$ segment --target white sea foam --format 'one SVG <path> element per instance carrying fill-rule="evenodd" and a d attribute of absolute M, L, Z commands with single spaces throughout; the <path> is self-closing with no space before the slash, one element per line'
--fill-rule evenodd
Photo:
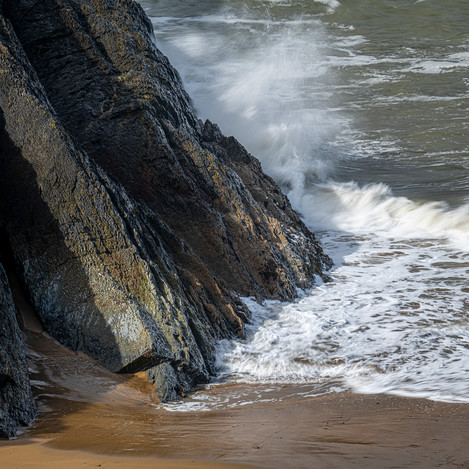
<path fill-rule="evenodd" d="M 469 402 L 467 383 L 461 376 L 469 373 L 468 340 L 469 325 L 463 291 L 469 271 L 469 255 L 456 256 L 451 248 L 445 247 L 431 239 L 408 242 L 378 237 L 356 239 L 341 233 L 330 233 L 323 239 L 339 267 L 332 273 L 334 281 L 316 288 L 297 303 L 286 305 L 267 301 L 262 307 L 251 300 L 247 300 L 255 315 L 255 321 L 247 329 L 247 339 L 243 342 L 224 341 L 220 343 L 218 361 L 221 371 L 239 380 L 268 382 L 272 381 L 320 383 L 326 381 L 342 382 L 342 389 L 352 388 L 361 392 L 387 392 L 422 396 L 430 399 Z"/>
<path fill-rule="evenodd" d="M 340 2 L 337 0 L 315 0 L 317 4 L 318 3 L 319 3 L 327 5 L 328 9 L 328 12 L 332 12 L 336 9 L 341 6 Z"/>
<path fill-rule="evenodd" d="M 468 64 L 463 62 L 456 61 L 440 60 L 423 60 L 413 64 L 413 65 L 407 68 L 404 68 L 400 71 L 405 72 L 410 72 L 428 74 L 436 74 L 450 72 L 454 71 L 454 69 L 462 67 L 467 68 Z"/>
<path fill-rule="evenodd" d="M 341 6 L 341 3 L 337 0 L 314 0 L 315 3 L 321 4 L 326 6 L 327 8 L 328 13 L 331 13 L 336 9 Z M 286 0 L 267 0 L 268 2 L 290 6 L 292 4 L 291 0 L 286 2 L 284 1 Z"/>

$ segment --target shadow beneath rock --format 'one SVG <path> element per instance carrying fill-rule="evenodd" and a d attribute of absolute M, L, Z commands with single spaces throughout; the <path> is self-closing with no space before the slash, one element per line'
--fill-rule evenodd
<path fill-rule="evenodd" d="M 9 265 L 10 269 L 14 269 L 20 281 L 20 286 L 38 314 L 45 330 L 66 346 L 74 350 L 86 350 L 106 364 L 113 364 L 117 371 L 122 366 L 122 355 L 114 334 L 95 303 L 95 294 L 89 284 L 89 276 L 79 258 L 68 248 L 59 225 L 42 197 L 42 190 L 39 186 L 36 173 L 31 163 L 24 158 L 21 151 L 10 138 L 5 128 L 5 119 L 0 108 L 0 147 L 2 151 L 2 157 L 0 161 L 0 215 L 2 235 L 2 258 L 10 260 Z"/>

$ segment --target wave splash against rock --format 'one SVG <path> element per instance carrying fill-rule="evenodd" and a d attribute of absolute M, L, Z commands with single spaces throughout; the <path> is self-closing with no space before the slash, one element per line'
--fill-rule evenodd
<path fill-rule="evenodd" d="M 2 257 L 10 256 L 30 300 L 48 332 L 67 347 L 85 352 L 114 372 L 135 372 L 146 370 L 161 399 L 173 399 L 189 392 L 194 385 L 207 381 L 214 370 L 214 345 L 217 339 L 243 335 L 243 325 L 250 313 L 237 295 L 291 300 L 299 288 L 308 288 L 330 263 L 312 233 L 307 229 L 273 180 L 263 173 L 259 162 L 233 138 L 223 136 L 215 124 L 199 121 L 177 73 L 155 45 L 151 24 L 139 5 L 130 0 L 0 0 L 0 226 L 2 234 Z"/>

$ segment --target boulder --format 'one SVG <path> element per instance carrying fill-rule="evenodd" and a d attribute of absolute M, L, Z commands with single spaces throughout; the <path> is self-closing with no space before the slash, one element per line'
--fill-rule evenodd
<path fill-rule="evenodd" d="M 141 371 L 168 361 L 183 374 L 186 369 L 191 382 L 206 380 L 209 374 L 191 328 L 201 328 L 201 340 L 212 346 L 216 335 L 204 330 L 198 315 L 184 293 L 174 262 L 161 241 L 159 229 L 169 241 L 173 235 L 153 214 L 149 216 L 127 196 L 124 189 L 105 175 L 75 144 L 61 124 L 9 23 L 3 19 L 0 23 L 1 56 L 0 93 L 0 146 L 2 150 L 0 178 L 0 219 L 20 277 L 46 331 L 69 348 L 84 351 L 111 370 L 117 372 Z"/>

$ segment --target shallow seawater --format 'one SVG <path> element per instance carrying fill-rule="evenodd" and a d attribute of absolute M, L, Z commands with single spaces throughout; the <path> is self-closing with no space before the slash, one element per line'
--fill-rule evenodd
<path fill-rule="evenodd" d="M 364 393 L 389 393 L 454 402 L 469 402 L 469 34 L 469 3 L 464 0 L 374 0 L 346 1 L 256 0 L 177 2 L 162 0 L 140 0 L 154 24 L 157 44 L 179 71 L 200 116 L 217 122 L 225 134 L 233 135 L 262 161 L 264 170 L 276 179 L 310 228 L 316 232 L 335 262 L 330 283 L 319 284 L 292 304 L 266 302 L 263 306 L 246 299 L 254 314 L 245 341 L 222 341 L 218 349 L 219 383 L 253 383 L 257 399 L 269 400 L 269 389 L 288 383 L 316 389 L 318 394 L 349 389 Z M 249 402 L 252 396 L 231 395 L 223 402 L 216 402 L 204 391 L 178 406 L 167 406 L 174 410 L 213 408 Z"/>

